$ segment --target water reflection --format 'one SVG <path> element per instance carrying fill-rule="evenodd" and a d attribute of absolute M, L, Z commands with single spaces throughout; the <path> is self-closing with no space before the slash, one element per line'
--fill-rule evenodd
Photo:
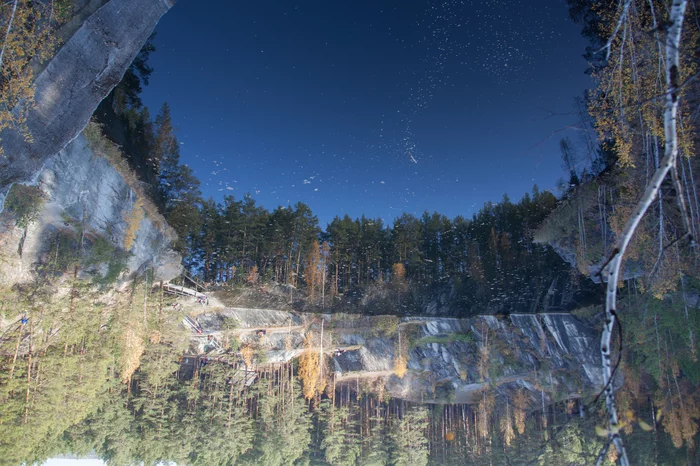
<path fill-rule="evenodd" d="M 35 284 L 5 294 L 5 302 L 25 311 L 6 326 L 2 338 L 0 456 L 7 465 L 43 460 L 58 454 L 96 455 L 113 465 L 170 463 L 200 465 L 252 464 L 413 465 L 438 464 L 592 464 L 607 439 L 596 435 L 596 426 L 604 425 L 600 404 L 592 403 L 593 392 L 560 391 L 569 366 L 557 367 L 553 357 L 547 373 L 541 364 L 537 377 L 510 377 L 492 371 L 509 349 L 501 340 L 508 325 L 499 320 L 491 333 L 477 327 L 472 338 L 445 335 L 429 338 L 398 323 L 368 330 L 359 317 L 302 316 L 294 329 L 304 338 L 294 338 L 290 322 L 285 333 L 271 327 L 266 332 L 226 325 L 215 331 L 208 327 L 215 321 L 227 323 L 225 314 L 210 311 L 191 318 L 203 327 L 202 335 L 182 325 L 182 313 L 174 309 L 170 298 L 141 284 L 126 293 L 104 295 L 75 279 L 59 294 Z M 484 377 L 483 384 L 474 384 L 472 403 L 453 403 L 439 394 L 455 384 L 432 378 L 434 393 L 423 402 L 401 399 L 396 391 L 396 367 L 386 373 L 336 370 L 352 352 L 336 349 L 351 340 L 363 341 L 367 348 L 391 341 L 395 359 L 405 350 L 408 378 L 416 386 L 429 380 L 430 371 L 414 369 L 421 346 L 446 352 L 471 351 L 476 359 L 467 377 Z M 693 452 L 676 448 L 659 419 L 659 413 L 642 393 L 626 399 L 631 411 L 626 435 L 634 464 L 682 464 Z M 421 322 L 408 326 L 422 329 L 438 324 Z M 478 360 L 484 346 L 488 348 L 486 360 Z M 492 341 L 487 347 L 480 338 L 488 334 Z M 321 340 L 319 325 L 325 323 Z M 352 351 L 370 351 L 363 346 Z"/>

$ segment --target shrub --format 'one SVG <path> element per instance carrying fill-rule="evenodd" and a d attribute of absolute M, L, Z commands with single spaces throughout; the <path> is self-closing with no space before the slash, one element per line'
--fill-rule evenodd
<path fill-rule="evenodd" d="M 390 337 L 396 334 L 398 330 L 400 319 L 396 316 L 388 315 L 383 316 L 379 316 L 372 319 L 372 324 L 375 335 L 379 336 Z"/>
<path fill-rule="evenodd" d="M 237 319 L 233 317 L 228 316 L 224 316 L 222 325 L 222 329 L 225 331 L 231 331 L 237 329 L 239 324 Z"/>
<path fill-rule="evenodd" d="M 267 348 L 259 344 L 254 350 L 255 361 L 259 365 L 264 365 L 268 363 L 269 359 L 269 354 Z"/>
<path fill-rule="evenodd" d="M 228 344 L 226 349 L 231 351 L 234 352 L 239 350 L 240 346 L 240 341 L 237 336 L 233 335 L 231 335 L 228 339 Z"/>
<path fill-rule="evenodd" d="M 90 253 L 86 259 L 85 264 L 87 266 L 100 264 L 109 262 L 115 252 L 115 248 L 109 241 L 102 237 L 97 237 L 92 243 Z"/>
<path fill-rule="evenodd" d="M 98 281 L 102 285 L 109 285 L 115 282 L 119 276 L 126 267 L 126 254 L 123 252 L 115 249 L 115 253 L 112 257 L 107 264 L 108 266 L 106 274 Z"/>
<path fill-rule="evenodd" d="M 116 247 L 104 237 L 99 236 L 92 242 L 89 253 L 84 255 L 83 265 L 88 267 L 103 264 L 107 264 L 107 270 L 104 276 L 96 280 L 96 283 L 103 285 L 109 285 L 115 282 L 126 266 L 128 256 L 127 252 L 123 251 Z"/>
<path fill-rule="evenodd" d="M 38 187 L 32 186 L 27 186 L 20 184 L 14 184 L 10 190 L 5 200 L 5 207 L 14 215 L 17 226 L 24 229 L 28 227 L 32 222 L 36 220 L 38 216 L 44 201 L 44 197 L 43 193 Z"/>

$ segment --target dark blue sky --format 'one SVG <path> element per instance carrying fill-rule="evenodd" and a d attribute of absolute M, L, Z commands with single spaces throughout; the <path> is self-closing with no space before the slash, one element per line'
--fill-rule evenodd
<path fill-rule="evenodd" d="M 487 201 L 499 201 L 505 192 L 516 201 L 536 183 L 543 189 L 552 189 L 562 173 L 558 147 L 558 139 L 570 133 L 557 131 L 577 121 L 574 116 L 552 116 L 550 112 L 570 113 L 574 98 L 591 85 L 582 56 L 586 43 L 568 17 L 565 0 L 443 1 L 266 1 L 248 2 L 180 0 L 157 26 L 156 51 L 150 61 L 155 70 L 143 98 L 154 115 L 164 100 L 171 105 L 183 162 L 191 166 L 202 181 L 202 192 L 219 200 L 227 193 L 240 198 L 247 192 L 268 209 L 301 201 L 308 203 L 323 225 L 337 215 L 381 217 L 389 223 L 402 212 L 437 211 L 452 217 L 460 214 L 469 217 Z"/>

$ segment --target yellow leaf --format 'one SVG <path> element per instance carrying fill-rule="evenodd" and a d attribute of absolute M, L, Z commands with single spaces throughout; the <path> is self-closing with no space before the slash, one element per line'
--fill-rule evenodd
<path fill-rule="evenodd" d="M 612 434 L 616 434 L 620 432 L 621 428 L 622 429 L 629 424 L 629 422 L 623 421 L 621 422 L 619 422 L 616 426 L 611 428 L 611 430 Z"/>
<path fill-rule="evenodd" d="M 595 429 L 596 435 L 603 437 L 608 437 L 610 432 L 610 431 L 599 426 L 596 426 Z"/>
<path fill-rule="evenodd" d="M 652 427 L 648 424 L 645 422 L 640 420 L 638 423 L 639 425 L 643 430 L 648 432 L 652 430 Z"/>

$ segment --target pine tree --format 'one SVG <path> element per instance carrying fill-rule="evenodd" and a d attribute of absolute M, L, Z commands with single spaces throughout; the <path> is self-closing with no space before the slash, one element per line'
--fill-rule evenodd
<path fill-rule="evenodd" d="M 159 161 L 160 171 L 158 181 L 161 205 L 168 223 L 178 233 L 178 239 L 174 246 L 177 251 L 193 254 L 195 248 L 193 236 L 199 233 L 202 221 L 199 206 L 201 202 L 200 183 L 190 167 L 180 164 L 179 146 L 173 130 L 169 106 L 165 102 L 156 120 L 156 149 L 153 158 Z"/>
<path fill-rule="evenodd" d="M 408 409 L 400 419 L 393 419 L 389 429 L 389 439 L 391 443 L 390 453 L 391 457 L 390 461 L 392 465 L 401 466 L 424 466 L 428 464 L 428 440 L 425 434 L 428 424 L 426 407 L 413 407 Z"/>

